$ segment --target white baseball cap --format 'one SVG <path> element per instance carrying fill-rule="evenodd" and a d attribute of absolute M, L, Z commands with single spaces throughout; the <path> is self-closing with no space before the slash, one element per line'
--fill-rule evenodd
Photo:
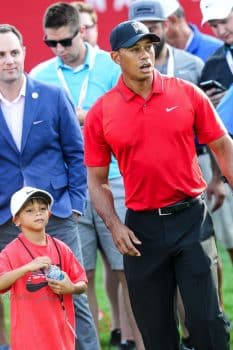
<path fill-rule="evenodd" d="M 52 206 L 53 202 L 53 197 L 46 191 L 40 189 L 27 186 L 22 188 L 18 191 L 13 194 L 11 198 L 10 206 L 12 217 L 14 217 L 20 210 L 29 198 L 42 198 L 46 200 L 48 202 L 49 208 Z"/>
<path fill-rule="evenodd" d="M 180 3 L 176 0 L 159 0 L 162 6 L 164 13 L 164 14 L 166 18 L 173 14 L 180 6 Z"/>
<path fill-rule="evenodd" d="M 228 17 L 233 7 L 233 0 L 201 0 L 200 3 L 200 7 L 202 15 L 202 25 L 209 21 L 210 20 L 219 20 L 224 19 Z"/>

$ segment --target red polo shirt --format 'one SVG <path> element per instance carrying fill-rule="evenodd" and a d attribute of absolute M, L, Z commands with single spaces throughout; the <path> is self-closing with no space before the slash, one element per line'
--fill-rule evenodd
<path fill-rule="evenodd" d="M 151 94 L 146 100 L 129 89 L 124 83 L 122 77 L 118 82 L 117 86 L 101 97 L 88 113 L 85 123 L 84 133 L 85 139 L 85 164 L 90 167 L 99 167 L 108 165 L 111 160 L 111 150 L 119 163 L 120 170 L 124 179 L 126 198 L 126 206 L 134 210 L 148 210 L 163 207 L 181 200 L 189 196 L 196 196 L 205 190 L 206 186 L 199 167 L 195 148 L 194 139 L 195 133 L 200 144 L 206 144 L 219 138 L 224 135 L 226 131 L 210 102 L 202 92 L 192 84 L 176 78 L 164 76 L 155 71 Z"/>

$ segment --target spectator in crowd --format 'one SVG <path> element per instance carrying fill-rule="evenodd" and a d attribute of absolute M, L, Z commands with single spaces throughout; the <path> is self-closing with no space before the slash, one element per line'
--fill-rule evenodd
<path fill-rule="evenodd" d="M 77 123 L 74 108 L 62 89 L 39 82 L 24 74 L 25 49 L 21 34 L 14 26 L 1 24 L 0 29 L 0 123 L 0 179 L 1 197 L 0 246 L 1 250 L 18 235 L 18 228 L 11 222 L 10 201 L 11 195 L 25 185 L 36 186 L 49 191 L 54 199 L 54 203 L 49 223 L 47 227 L 47 232 L 65 242 L 72 250 L 77 258 L 82 262 L 81 248 L 79 243 L 78 224 L 78 217 L 82 215 L 85 203 L 86 187 L 86 170 L 83 164 L 83 143 L 80 128 Z M 98 346 L 96 332 L 92 316 L 90 312 L 86 294 L 74 297 L 79 350 L 89 349 L 92 343 L 92 349 L 98 350 Z"/>
<path fill-rule="evenodd" d="M 98 48 L 98 29 L 97 18 L 97 14 L 95 10 L 91 4 L 83 2 L 84 1 L 73 1 L 75 2 L 71 2 L 71 5 L 75 7 L 78 11 L 79 12 L 81 25 L 85 28 L 85 31 L 83 35 L 83 40 L 87 42 L 92 46 Z"/>
<path fill-rule="evenodd" d="M 222 84 L 227 90 L 233 82 L 233 63 L 231 47 L 233 44 L 233 4 L 231 0 L 214 0 L 210 2 L 207 0 L 201 0 L 200 4 L 202 15 L 202 25 L 208 23 L 216 37 L 222 40 L 224 44 L 207 60 L 202 73 L 201 81 L 215 80 Z M 219 93 L 216 87 L 205 91 L 214 105 L 216 107 L 224 95 L 225 91 Z"/>
<path fill-rule="evenodd" d="M 199 350 L 229 349 L 229 324 L 219 307 L 218 297 L 216 289 L 216 250 L 211 219 L 201 195 L 206 185 L 199 168 L 195 149 L 194 134 L 196 133 L 200 142 L 208 144 L 219 161 L 223 172 L 233 188 L 233 144 L 208 99 L 194 85 L 179 79 L 162 75 L 154 69 L 154 50 L 153 43 L 159 40 L 157 36 L 149 32 L 146 26 L 137 21 L 126 21 L 118 25 L 112 30 L 110 38 L 113 60 L 119 64 L 122 70 L 122 76 L 116 87 L 101 97 L 88 113 L 85 123 L 85 162 L 88 167 L 88 181 L 91 197 L 98 213 L 112 233 L 115 243 L 124 256 L 124 265 L 132 306 L 147 350 L 179 349 L 179 337 L 174 310 L 174 297 L 178 283 L 187 313 L 187 325 L 191 332 L 194 346 Z M 126 225 L 121 222 L 114 209 L 114 199 L 106 185 L 111 157 L 111 150 L 115 154 L 124 180 L 127 206 Z M 119 127 L 124 123 L 124 129 Z"/>
<path fill-rule="evenodd" d="M 129 19 L 139 21 L 145 24 L 150 32 L 156 34 L 160 38 L 160 42 L 156 45 L 155 56 L 155 66 L 161 73 L 187 80 L 197 85 L 199 81 L 204 64 L 201 59 L 183 50 L 173 47 L 166 43 L 165 32 L 166 34 L 167 21 L 163 7 L 159 1 L 153 0 L 137 0 L 130 3 L 129 10 Z"/>
<path fill-rule="evenodd" d="M 228 90 L 224 96 L 221 100 L 218 106 L 217 105 L 217 110 L 221 118 L 231 137 L 233 137 L 233 97 L 232 99 L 233 93 L 233 84 Z M 231 216 L 232 214 L 230 213 L 227 217 Z"/>
<path fill-rule="evenodd" d="M 204 61 L 212 54 L 222 45 L 222 41 L 210 35 L 203 33 L 199 30 L 195 24 L 188 23 L 186 19 L 184 9 L 177 0 L 159 0 L 164 9 L 167 19 L 166 36 L 166 40 L 169 44 L 173 46 L 184 50 L 199 57 Z"/>
<path fill-rule="evenodd" d="M 21 231 L 17 238 L 7 245 L 0 254 L 0 292 L 11 290 L 11 296 L 10 300 L 11 306 L 11 349 L 41 349 L 45 350 L 58 349 L 75 349 L 75 321 L 72 294 L 81 294 L 87 290 L 87 281 L 85 271 L 67 245 L 45 233 L 45 227 L 48 223 L 53 198 L 48 192 L 35 188 L 26 186 L 14 193 L 11 199 L 11 213 L 14 223 Z M 30 337 L 27 333 L 30 328 Z"/>
<path fill-rule="evenodd" d="M 50 5 L 45 12 L 43 22 L 43 26 L 45 34 L 45 42 L 52 50 L 55 57 L 47 61 L 41 63 L 32 70 L 31 75 L 36 78 L 42 81 L 48 81 L 52 84 L 64 87 L 71 98 L 76 108 L 77 116 L 81 125 L 83 124 L 87 112 L 97 99 L 115 85 L 120 75 L 120 69 L 111 59 L 110 54 L 102 50 L 93 48 L 90 44 L 83 40 L 86 30 L 81 24 L 79 13 L 75 7 L 70 4 L 62 2 Z M 79 226 L 84 262 L 84 266 L 86 270 L 90 288 L 89 296 L 90 298 L 90 305 L 95 321 L 97 327 L 98 323 L 98 308 L 93 300 L 94 296 L 94 282 L 97 254 L 97 237 L 104 252 L 111 266 L 113 272 L 120 279 L 124 295 L 124 300 L 129 322 L 131 324 L 135 340 L 139 350 L 143 349 L 143 344 L 133 316 L 130 304 L 127 285 L 123 268 L 123 258 L 116 248 L 110 232 L 106 230 L 102 221 L 94 210 L 92 203 L 88 197 L 84 216 L 80 218 Z M 119 215 L 124 215 L 124 190 L 119 170 L 115 159 L 113 157 L 110 178 L 110 184 L 113 189 L 117 203 Z M 132 348 L 135 345 L 128 342 L 122 345 L 124 349 Z M 104 70 L 107 74 L 102 74 Z"/>

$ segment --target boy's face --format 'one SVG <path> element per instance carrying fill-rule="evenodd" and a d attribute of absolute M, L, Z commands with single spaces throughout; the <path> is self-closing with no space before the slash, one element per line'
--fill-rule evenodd
<path fill-rule="evenodd" d="M 44 200 L 40 198 L 34 198 L 28 200 L 17 214 L 14 219 L 14 223 L 22 229 L 26 230 L 35 231 L 40 231 L 44 229 L 48 222 L 50 214 L 48 207 L 48 203 Z"/>

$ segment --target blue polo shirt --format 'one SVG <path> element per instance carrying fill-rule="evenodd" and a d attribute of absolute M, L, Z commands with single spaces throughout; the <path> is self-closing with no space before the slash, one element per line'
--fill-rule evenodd
<path fill-rule="evenodd" d="M 233 85 L 231 85 L 231 86 L 224 96 L 221 100 L 219 104 L 216 109 L 219 115 L 228 131 L 231 136 L 233 136 L 233 91 Z"/>
<path fill-rule="evenodd" d="M 204 61 L 206 61 L 208 57 L 214 53 L 219 47 L 223 45 L 223 42 L 215 37 L 201 32 L 199 30 L 195 25 L 191 24 L 189 24 L 190 28 L 191 28 L 193 33 L 193 37 L 189 45 L 187 46 L 186 51 L 190 52 L 190 53 L 199 57 Z"/>
<path fill-rule="evenodd" d="M 86 42 L 87 52 L 84 63 L 76 68 L 65 65 L 59 57 L 55 57 L 41 63 L 32 69 L 30 73 L 31 76 L 38 80 L 65 88 L 74 105 L 79 107 L 80 96 L 81 92 L 84 88 L 86 78 L 88 80 L 86 93 L 81 108 L 87 111 L 91 108 L 98 98 L 115 86 L 121 73 L 120 67 L 112 61 L 110 54 L 103 50 L 94 48 Z M 109 178 L 113 179 L 121 176 L 118 167 L 117 161 L 112 156 L 112 162 L 110 168 Z"/>
<path fill-rule="evenodd" d="M 78 104 L 81 89 L 85 79 L 88 75 L 88 83 L 86 96 L 82 108 L 88 111 L 98 98 L 115 86 L 121 72 L 119 66 L 113 62 L 109 53 L 100 49 L 95 49 L 87 43 L 85 43 L 87 50 L 86 58 L 82 65 L 75 68 L 65 65 L 59 57 L 55 57 L 49 60 L 45 61 L 34 67 L 30 73 L 31 76 L 38 80 L 66 88 L 66 84 L 70 92 L 69 94 L 75 106 L 79 105 Z M 62 80 L 61 73 L 65 80 L 65 85 Z"/>

